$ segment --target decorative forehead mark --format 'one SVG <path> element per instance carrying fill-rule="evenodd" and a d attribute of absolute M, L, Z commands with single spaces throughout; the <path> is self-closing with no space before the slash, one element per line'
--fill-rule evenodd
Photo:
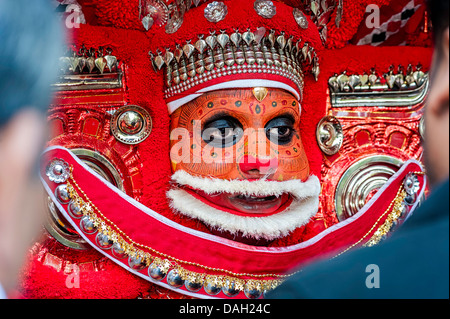
<path fill-rule="evenodd" d="M 267 96 L 269 92 L 270 91 L 266 88 L 262 87 L 255 87 L 257 88 L 253 88 L 252 92 L 255 98 L 260 102 L 262 102 Z"/>

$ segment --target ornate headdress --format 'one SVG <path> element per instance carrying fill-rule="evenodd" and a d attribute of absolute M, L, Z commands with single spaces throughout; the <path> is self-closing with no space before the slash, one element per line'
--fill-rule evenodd
<path fill-rule="evenodd" d="M 174 36 L 165 34 L 152 38 L 152 46 L 160 42 L 162 46 L 150 53 L 153 68 L 157 71 L 164 68 L 167 88 L 165 92 L 170 114 L 181 105 L 210 90 L 245 87 L 276 87 L 285 89 L 295 95 L 297 99 L 301 100 L 304 88 L 304 70 L 308 69 L 317 78 L 320 72 L 319 59 L 316 49 L 319 50 L 323 47 L 318 33 L 313 26 L 308 31 L 308 25 L 314 26 L 312 22 L 298 9 L 270 1 L 242 2 L 237 6 L 230 1 L 213 1 L 205 7 L 191 9 L 184 19 L 184 23 L 177 31 Z"/>

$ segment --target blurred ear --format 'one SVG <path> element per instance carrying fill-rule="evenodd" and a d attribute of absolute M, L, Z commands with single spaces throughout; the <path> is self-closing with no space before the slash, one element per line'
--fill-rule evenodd
<path fill-rule="evenodd" d="M 449 110 L 449 29 L 447 29 L 443 34 L 440 40 L 440 44 L 436 51 L 434 66 L 435 72 L 433 79 L 432 88 L 430 95 L 432 103 L 428 103 L 428 113 L 432 113 L 436 117 L 446 114 Z"/>
<path fill-rule="evenodd" d="M 13 289 L 16 283 L 17 274 L 21 267 L 26 251 L 29 247 L 32 239 L 42 224 L 43 215 L 38 208 L 44 207 L 39 200 L 43 200 L 42 187 L 37 177 L 38 159 L 41 153 L 45 136 L 45 123 L 43 115 L 32 109 L 25 109 L 14 115 L 0 130 L 0 257 L 0 282 L 6 291 Z"/>
<path fill-rule="evenodd" d="M 33 109 L 29 108 L 16 114 L 5 126 L 0 129 L 0 200 L 2 207 L 6 211 L 14 208 L 14 199 L 20 192 L 20 190 L 29 179 L 31 175 L 38 172 L 33 171 L 37 168 L 36 162 L 42 150 L 45 128 L 45 123 L 42 115 Z"/>

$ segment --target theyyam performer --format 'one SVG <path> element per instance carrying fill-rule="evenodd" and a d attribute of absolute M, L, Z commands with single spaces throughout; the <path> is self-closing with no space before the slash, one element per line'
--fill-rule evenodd
<path fill-rule="evenodd" d="M 60 58 L 61 74 L 54 86 L 56 98 L 47 115 L 52 132 L 42 159 L 41 177 L 48 203 L 48 218 L 42 237 L 34 244 L 22 277 L 21 294 L 27 298 L 221 298 L 258 299 L 315 259 L 334 257 L 360 247 L 377 245 L 412 214 L 426 194 L 427 182 L 422 163 L 423 106 L 428 90 L 428 70 L 431 53 L 427 15 L 423 1 L 349 1 L 336 0 L 306 1 L 226 0 L 222 1 L 178 0 L 77 1 L 58 1 L 54 7 L 62 13 L 62 24 L 71 23 L 68 55 Z"/>

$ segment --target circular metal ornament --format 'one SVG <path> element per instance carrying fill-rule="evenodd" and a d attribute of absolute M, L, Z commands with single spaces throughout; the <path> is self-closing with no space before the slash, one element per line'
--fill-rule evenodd
<path fill-rule="evenodd" d="M 68 212 L 72 217 L 76 219 L 80 219 L 83 217 L 83 213 L 80 206 L 75 201 L 71 200 L 69 203 L 68 208 Z"/>
<path fill-rule="evenodd" d="M 115 257 L 119 259 L 123 259 L 127 257 L 127 254 L 126 254 L 124 249 L 121 247 L 119 243 L 114 243 L 112 247 L 112 253 L 114 256 Z"/>
<path fill-rule="evenodd" d="M 170 286 L 177 288 L 179 288 L 184 285 L 184 281 L 176 269 L 170 271 L 167 277 L 167 281 Z"/>
<path fill-rule="evenodd" d="M 404 202 L 407 206 L 411 206 L 415 204 L 417 197 L 415 194 L 407 194 L 404 200 Z"/>
<path fill-rule="evenodd" d="M 342 147 L 344 139 L 344 135 L 342 127 L 339 120 L 332 116 L 325 116 L 319 123 L 316 132 L 316 136 L 318 144 L 323 153 L 330 156 L 337 154 Z"/>
<path fill-rule="evenodd" d="M 71 149 L 70 151 L 83 161 L 87 165 L 104 179 L 109 182 L 122 191 L 125 192 L 125 191 L 121 177 L 114 165 L 105 157 L 97 152 L 87 149 L 77 148 L 79 149 Z"/>
<path fill-rule="evenodd" d="M 200 282 L 186 280 L 185 285 L 185 286 L 188 291 L 196 293 L 197 292 L 201 290 L 203 286 L 204 285 Z"/>
<path fill-rule="evenodd" d="M 145 268 L 146 266 L 146 265 L 141 257 L 136 257 L 138 256 L 132 257 L 130 256 L 128 260 L 129 267 L 136 271 L 139 271 Z"/>
<path fill-rule="evenodd" d="M 262 295 L 262 291 L 255 289 L 245 288 L 244 292 L 247 298 L 250 299 L 259 299 Z"/>
<path fill-rule="evenodd" d="M 207 280 L 204 284 L 204 289 L 209 295 L 214 296 L 218 295 L 221 291 L 222 290 L 221 287 L 215 286 L 211 281 Z"/>
<path fill-rule="evenodd" d="M 61 159 L 53 159 L 46 168 L 46 174 L 50 181 L 57 183 L 65 183 L 69 177 L 70 175 L 70 168 L 68 163 Z"/>
<path fill-rule="evenodd" d="M 224 20 L 228 13 L 228 9 L 224 2 L 215 1 L 213 2 L 208 4 L 206 8 L 205 7 L 204 15 L 206 19 L 210 22 L 215 23 L 217 23 L 223 20 Z"/>
<path fill-rule="evenodd" d="M 111 249 L 112 245 L 113 247 L 113 242 L 107 237 L 109 236 L 99 233 L 98 233 L 96 237 L 96 242 L 99 247 L 105 250 Z"/>
<path fill-rule="evenodd" d="M 337 186 L 335 196 L 335 207 L 337 216 L 339 221 L 343 221 L 358 213 L 367 203 L 370 199 L 379 189 L 385 185 L 388 181 L 399 169 L 403 165 L 402 161 L 394 157 L 382 155 L 376 155 L 360 160 L 347 169 L 341 178 Z"/>
<path fill-rule="evenodd" d="M 412 195 L 417 195 L 417 194 L 420 189 L 420 182 L 416 174 L 412 173 L 410 173 L 405 177 L 404 182 L 404 188 L 407 193 L 407 194 Z"/>
<path fill-rule="evenodd" d="M 151 264 L 149 268 L 149 276 L 155 280 L 160 281 L 164 279 L 166 277 L 167 273 L 162 270 L 160 266 L 153 264 Z"/>
<path fill-rule="evenodd" d="M 225 295 L 231 298 L 236 297 L 240 292 L 241 291 L 235 288 L 235 283 L 227 280 L 227 281 L 224 286 L 223 285 L 222 291 Z"/>
<path fill-rule="evenodd" d="M 407 204 L 404 202 L 402 202 L 401 205 L 400 211 L 400 215 L 398 219 L 394 221 L 393 220 L 393 225 L 390 231 L 391 232 L 395 232 L 406 220 L 408 216 L 409 209 Z"/>
<path fill-rule="evenodd" d="M 141 107 L 132 105 L 123 107 L 115 112 L 112 118 L 111 127 L 112 133 L 116 139 L 125 144 L 130 145 L 135 145 L 140 143 L 147 139 L 151 132 L 152 128 L 152 120 L 150 114 L 144 109 Z"/>
<path fill-rule="evenodd" d="M 67 189 L 67 185 L 64 185 L 66 184 L 58 186 L 55 190 L 55 195 L 57 199 L 61 204 L 66 205 L 70 202 L 71 199 Z"/>
<path fill-rule="evenodd" d="M 294 18 L 299 26 L 303 29 L 307 29 L 309 25 L 308 21 L 306 17 L 302 11 L 298 8 L 295 8 L 293 11 Z"/>
<path fill-rule="evenodd" d="M 97 229 L 94 224 L 87 215 L 81 219 L 80 226 L 81 230 L 86 234 L 91 235 L 96 233 L 97 231 Z"/>
<path fill-rule="evenodd" d="M 273 18 L 276 14 L 277 12 L 276 7 L 272 1 L 268 0 L 256 0 L 254 4 L 254 8 L 258 15 L 259 15 L 264 18 L 269 19 Z"/>

